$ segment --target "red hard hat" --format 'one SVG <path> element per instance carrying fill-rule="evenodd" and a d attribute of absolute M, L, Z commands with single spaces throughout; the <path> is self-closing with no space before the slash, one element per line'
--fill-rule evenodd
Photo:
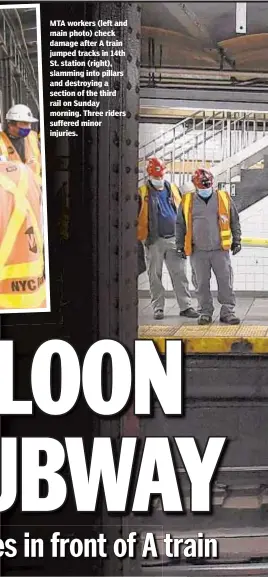
<path fill-rule="evenodd" d="M 213 183 L 213 176 L 211 172 L 205 169 L 200 168 L 195 171 L 192 177 L 192 181 L 195 187 L 199 189 L 205 189 L 211 187 Z"/>
<path fill-rule="evenodd" d="M 152 158 L 148 160 L 147 171 L 149 177 L 160 178 L 164 176 L 165 170 L 165 164 L 160 160 L 156 158 Z"/>

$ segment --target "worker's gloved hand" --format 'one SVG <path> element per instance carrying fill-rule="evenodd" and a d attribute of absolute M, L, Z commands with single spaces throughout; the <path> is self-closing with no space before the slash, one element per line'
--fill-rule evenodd
<path fill-rule="evenodd" d="M 180 258 L 185 259 L 187 258 L 185 253 L 184 249 L 181 249 L 177 248 L 176 250 L 177 254 L 179 257 Z"/>
<path fill-rule="evenodd" d="M 236 255 L 241 251 L 241 247 L 242 248 L 240 243 L 233 243 L 231 247 L 232 254 L 235 256 Z"/>

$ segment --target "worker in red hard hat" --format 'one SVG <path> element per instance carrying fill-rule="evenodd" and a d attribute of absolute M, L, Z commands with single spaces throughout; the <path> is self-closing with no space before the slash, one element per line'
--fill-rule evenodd
<path fill-rule="evenodd" d="M 180 310 L 180 316 L 197 319 L 198 315 L 192 306 L 186 270 L 186 263 L 177 257 L 175 239 L 175 227 L 177 211 L 182 199 L 177 186 L 165 180 L 165 166 L 163 162 L 155 157 L 148 160 L 147 171 L 147 182 L 139 188 L 139 208 L 137 237 L 144 245 L 146 263 L 150 286 L 151 299 L 155 320 L 164 319 L 165 290 L 161 280 L 164 261 L 169 273 Z"/>
<path fill-rule="evenodd" d="M 234 312 L 236 303 L 233 288 L 233 275 L 230 256 L 230 250 L 234 256 L 241 250 L 241 230 L 238 212 L 232 200 L 227 192 L 223 190 L 214 190 L 212 173 L 204 169 L 197 169 L 193 175 L 192 180 L 195 188 L 195 192 L 186 193 L 182 198 L 182 202 L 178 211 L 176 226 L 176 242 L 178 254 L 184 259 L 190 256 L 196 282 L 198 302 L 201 310 L 198 322 L 201 326 L 212 323 L 214 309 L 213 300 L 210 289 L 211 270 L 214 272 L 218 287 L 218 300 L 221 305 L 220 318 L 221 322 L 235 326 L 241 322 Z"/>

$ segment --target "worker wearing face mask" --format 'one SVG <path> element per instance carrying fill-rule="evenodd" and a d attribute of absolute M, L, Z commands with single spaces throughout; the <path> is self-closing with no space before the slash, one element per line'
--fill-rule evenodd
<path fill-rule="evenodd" d="M 192 307 L 186 270 L 186 263 L 177 256 L 175 240 L 175 225 L 178 206 L 182 202 L 177 186 L 169 183 L 164 179 L 165 169 L 163 162 L 156 158 L 151 158 L 148 163 L 147 170 L 148 180 L 139 190 L 139 211 L 137 236 L 144 246 L 146 264 L 149 280 L 152 306 L 155 320 L 164 319 L 165 290 L 162 283 L 162 273 L 164 261 L 169 272 L 174 290 L 180 309 L 180 316 L 197 319 L 198 315 Z"/>
<path fill-rule="evenodd" d="M 46 305 L 46 289 L 44 259 L 44 247 L 42 231 L 42 212 L 40 204 L 40 190 L 33 173 L 26 165 L 20 162 L 13 162 L 0 155 L 0 189 L 1 199 L 0 222 L 0 310 L 9 310 L 44 309 Z"/>
<path fill-rule="evenodd" d="M 6 130 L 0 133 L 0 155 L 4 155 L 9 160 L 13 162 L 22 162 L 27 165 L 33 172 L 39 186 L 41 186 L 41 157 L 37 133 L 32 130 L 32 124 L 38 122 L 36 118 L 34 118 L 30 109 L 26 106 L 18 103 L 10 108 L 6 116 Z"/>
<path fill-rule="evenodd" d="M 221 322 L 232 325 L 238 325 L 240 321 L 235 314 L 235 297 L 233 289 L 233 275 L 230 257 L 230 249 L 235 256 L 241 249 L 241 230 L 238 212 L 232 200 L 227 192 L 213 189 L 213 176 L 209 171 L 202 169 L 197 169 L 194 174 L 192 179 L 196 192 L 185 194 L 178 212 L 176 226 L 176 243 L 178 254 L 183 260 L 190 256 L 197 286 L 198 300 L 201 309 L 198 324 L 204 325 L 211 324 L 214 310 L 210 288 L 211 270 L 214 272 L 218 286 L 218 300 L 221 305 L 220 318 Z"/>

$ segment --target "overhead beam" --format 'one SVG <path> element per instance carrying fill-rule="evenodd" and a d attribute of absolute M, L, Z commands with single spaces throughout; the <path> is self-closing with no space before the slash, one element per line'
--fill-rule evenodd
<path fill-rule="evenodd" d="M 207 29 L 202 26 L 194 12 L 187 7 L 185 3 L 175 2 L 164 2 L 163 4 L 168 11 L 191 36 L 201 41 L 205 41 L 207 43 L 211 41 L 209 33 Z"/>
<path fill-rule="evenodd" d="M 233 69 L 235 69 L 235 59 L 222 48 L 218 43 L 211 39 L 210 32 L 204 24 L 200 22 L 196 14 L 186 3 L 176 2 L 165 2 L 164 5 L 169 12 L 187 31 L 190 35 L 214 49 L 218 51 L 220 62 L 220 69 L 223 69 L 224 62 Z"/>
<path fill-rule="evenodd" d="M 162 81 L 165 77 L 165 76 L 174 78 L 175 79 L 204 79 L 217 80 L 230 79 L 234 77 L 241 80 L 264 79 L 268 79 L 268 72 L 257 71 L 236 71 L 234 72 L 230 70 L 219 71 L 215 69 L 211 70 L 202 68 L 188 68 L 158 67 L 150 68 L 146 66 L 141 66 L 141 75 L 145 75 L 153 70 L 157 74 L 161 74 Z"/>
<path fill-rule="evenodd" d="M 187 101 L 189 100 L 181 100 L 180 106 L 188 110 L 189 108 L 193 111 L 205 107 L 205 109 L 210 111 L 217 110 L 234 111 L 257 112 L 267 112 L 267 104 L 263 103 L 258 103 L 246 101 L 246 102 L 237 101 L 233 102 L 226 101 L 209 99 L 205 101 L 195 100 Z M 157 106 L 162 106 L 164 111 L 164 106 L 171 106 L 176 107 L 177 103 L 176 101 L 166 101 L 156 100 Z M 153 107 L 153 101 L 145 100 L 147 107 L 147 103 L 150 103 Z M 168 120 L 164 114 L 163 115 L 164 120 Z M 161 118 L 159 115 L 158 120 L 159 123 Z M 141 121 L 145 117 L 141 116 Z"/>
<path fill-rule="evenodd" d="M 158 123 L 160 119 L 165 119 L 168 123 L 172 124 L 177 123 L 179 119 L 190 117 L 193 113 L 193 109 L 167 108 L 159 107 L 155 106 L 150 107 L 146 106 L 141 106 L 139 114 L 139 121 L 144 123 L 149 122 Z M 211 110 L 206 108 L 199 111 L 195 111 L 195 119 L 199 119 L 203 120 L 204 118 L 211 119 Z M 268 122 L 268 113 L 262 112 L 257 112 L 253 112 L 255 120 L 261 122 L 265 121 Z M 226 111 L 221 111 L 217 108 L 217 119 L 221 119 L 225 118 Z M 230 111 L 230 119 L 235 119 L 237 114 L 241 112 L 237 110 Z"/>
<path fill-rule="evenodd" d="M 214 88 L 210 90 L 203 89 L 197 90 L 194 88 L 184 87 L 186 88 L 141 88 L 141 98 L 158 99 L 163 99 L 179 101 L 182 100 L 198 100 L 196 99 L 204 100 L 212 98 L 219 95 L 222 100 L 232 101 L 232 99 L 242 101 L 247 100 L 265 102 L 268 107 L 268 91 L 243 89 L 236 89 L 233 87 L 229 89 Z M 177 106 L 180 104 L 178 101 Z"/>
<path fill-rule="evenodd" d="M 245 88 L 236 90 L 235 87 L 229 90 L 223 89 L 215 90 L 217 89 L 209 90 L 202 89 L 198 90 L 188 88 L 176 89 L 171 88 L 165 89 L 141 88 L 140 93 L 141 101 L 139 106 L 154 106 L 166 108 L 194 108 L 199 110 L 203 108 L 212 109 L 248 110 L 249 111 L 253 110 L 263 112 L 267 112 L 268 108 L 268 92 L 262 91 L 251 91 Z"/>

